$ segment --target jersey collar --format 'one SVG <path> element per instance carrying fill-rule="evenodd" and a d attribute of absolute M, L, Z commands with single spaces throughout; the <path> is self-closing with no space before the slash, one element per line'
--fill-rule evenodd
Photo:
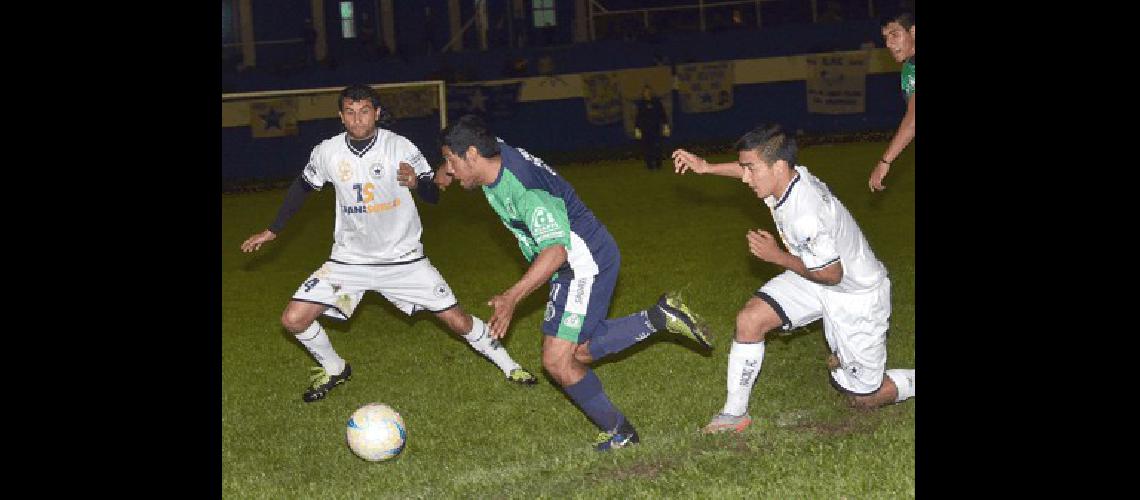
<path fill-rule="evenodd" d="M 787 200 L 793 189 L 800 179 L 800 173 L 796 170 L 796 174 L 793 178 L 789 183 L 782 197 L 777 201 L 771 205 L 773 209 L 777 209 Z"/>
<path fill-rule="evenodd" d="M 362 158 L 376 143 L 380 134 L 379 133 L 379 129 L 378 129 L 371 139 L 363 148 L 359 149 L 355 148 L 347 132 L 344 133 L 344 140 L 347 148 L 355 155 Z"/>
<path fill-rule="evenodd" d="M 501 148 L 500 153 L 500 166 L 499 171 L 494 181 L 486 186 L 488 188 L 492 188 L 496 187 L 503 177 L 506 166 L 505 156 Z"/>

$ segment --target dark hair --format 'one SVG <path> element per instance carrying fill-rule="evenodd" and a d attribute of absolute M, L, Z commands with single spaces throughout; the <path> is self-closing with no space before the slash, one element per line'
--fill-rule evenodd
<path fill-rule="evenodd" d="M 455 155 L 462 156 L 470 146 L 474 146 L 480 155 L 485 158 L 491 158 L 500 154 L 500 149 L 496 137 L 482 118 L 477 115 L 469 114 L 463 116 L 443 129 L 440 134 L 440 147 L 447 146 Z"/>
<path fill-rule="evenodd" d="M 795 137 L 786 133 L 780 125 L 775 124 L 759 125 L 742 136 L 735 145 L 737 151 L 755 150 L 763 161 L 771 165 L 780 160 L 786 160 L 790 169 L 796 165 L 797 145 Z"/>
<path fill-rule="evenodd" d="M 889 14 L 880 18 L 880 28 L 884 28 L 889 24 L 896 21 L 903 29 L 908 30 L 915 25 L 915 16 L 912 12 L 901 11 L 891 14 Z"/>
<path fill-rule="evenodd" d="M 359 101 L 367 99 L 370 100 L 378 115 L 377 124 L 381 127 L 388 128 L 395 122 L 394 118 L 390 112 L 380 104 L 379 98 L 375 90 L 368 86 L 363 84 L 354 84 L 347 87 L 340 92 L 338 100 L 338 112 L 343 110 L 346 100 Z"/>

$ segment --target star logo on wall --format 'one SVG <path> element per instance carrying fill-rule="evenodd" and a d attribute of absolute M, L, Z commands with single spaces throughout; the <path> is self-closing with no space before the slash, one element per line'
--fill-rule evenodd
<path fill-rule="evenodd" d="M 285 114 L 284 112 L 279 112 L 271 107 L 267 113 L 259 116 L 266 122 L 265 129 L 276 128 L 280 130 L 282 129 L 280 121 Z"/>
<path fill-rule="evenodd" d="M 482 94 L 481 89 L 477 89 L 471 96 L 469 111 L 479 110 L 486 111 L 485 104 L 488 98 Z"/>

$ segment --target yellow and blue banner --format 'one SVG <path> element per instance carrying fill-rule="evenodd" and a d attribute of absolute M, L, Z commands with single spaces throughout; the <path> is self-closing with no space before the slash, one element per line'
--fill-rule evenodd
<path fill-rule="evenodd" d="M 865 51 L 852 52 L 808 55 L 804 56 L 806 82 L 807 86 L 807 109 L 809 113 L 820 114 L 857 114 L 865 112 L 866 76 L 869 66 L 870 54 Z"/>
<path fill-rule="evenodd" d="M 731 60 L 721 62 L 681 64 L 677 66 L 677 88 L 681 103 L 681 111 L 685 113 L 697 113 L 721 111 L 731 108 L 733 104 L 734 65 Z"/>
<path fill-rule="evenodd" d="M 581 92 L 585 103 L 588 122 L 594 125 L 607 125 L 622 120 L 623 114 L 621 84 L 618 72 L 595 72 L 581 74 Z"/>

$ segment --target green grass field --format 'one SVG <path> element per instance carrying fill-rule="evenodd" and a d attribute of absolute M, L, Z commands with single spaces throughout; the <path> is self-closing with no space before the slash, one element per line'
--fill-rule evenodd
<path fill-rule="evenodd" d="M 780 270 L 749 255 L 744 233 L 752 227 L 775 231 L 768 209 L 739 180 L 647 171 L 636 161 L 580 165 L 554 165 L 613 234 L 623 252 L 622 270 L 609 315 L 623 316 L 648 306 L 666 289 L 678 289 L 711 324 L 717 348 L 705 355 L 694 344 L 662 333 L 594 367 L 612 400 L 638 427 L 642 444 L 603 455 L 590 449 L 597 430 L 547 377 L 530 388 L 507 384 L 499 370 L 450 333 L 428 312 L 407 318 L 377 294 L 368 294 L 349 323 L 322 320 L 336 349 L 354 368 L 353 379 L 316 404 L 301 402 L 312 358 L 280 325 L 279 316 L 294 291 L 330 254 L 334 213 L 331 187 L 313 195 L 279 238 L 252 255 L 239 252 L 240 242 L 272 221 L 284 190 L 223 196 L 222 273 L 222 495 L 229 498 L 660 498 L 874 498 L 915 496 L 915 399 L 869 412 L 850 409 L 827 382 L 826 347 L 819 324 L 771 339 L 751 400 L 752 427 L 740 435 L 701 436 L 697 431 L 724 403 L 727 356 L 737 311 L 757 287 Z M 885 143 L 859 143 L 804 148 L 799 161 L 827 183 L 853 214 L 893 279 L 893 317 L 888 342 L 888 368 L 915 367 L 915 236 L 913 147 L 896 162 L 883 193 L 871 195 L 865 181 Z M 477 191 L 465 192 L 455 183 L 435 206 L 420 203 L 425 250 L 468 311 L 485 319 L 490 313 L 485 301 L 514 283 L 527 266 L 513 239 Z M 390 404 L 404 416 L 409 436 L 405 453 L 390 462 L 367 463 L 354 456 L 345 444 L 345 422 L 357 407 L 372 401 Z M 541 371 L 539 327 L 548 288 L 543 287 L 520 305 L 505 343 L 514 358 L 537 374 Z M 728 153 L 708 158 L 719 162 L 736 156 Z"/>

